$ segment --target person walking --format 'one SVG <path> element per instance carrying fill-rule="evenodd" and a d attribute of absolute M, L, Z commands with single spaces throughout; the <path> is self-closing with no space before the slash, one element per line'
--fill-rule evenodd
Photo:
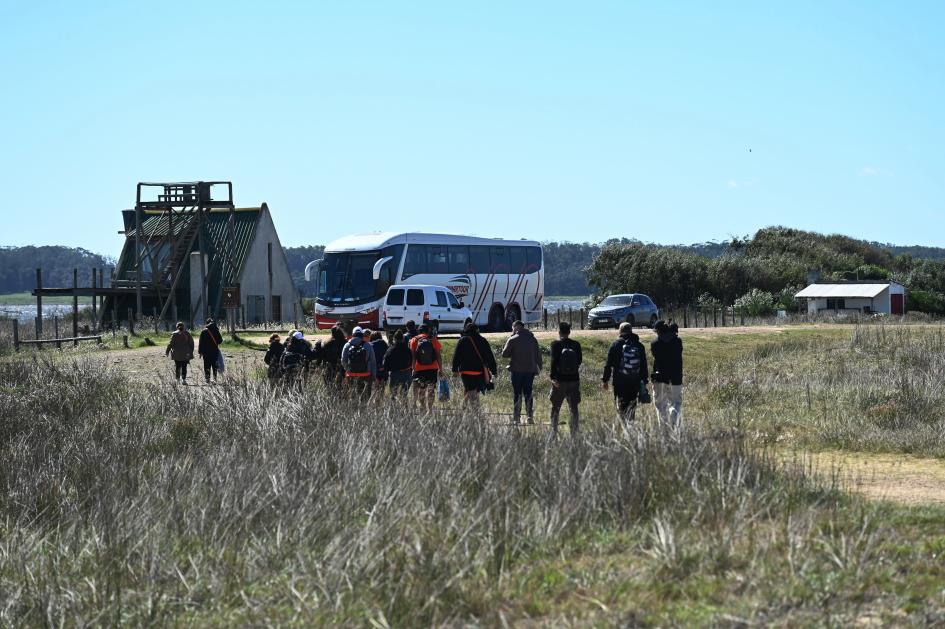
<path fill-rule="evenodd" d="M 179 384 L 186 385 L 188 364 L 194 357 L 194 340 L 191 334 L 186 330 L 183 322 L 177 322 L 175 331 L 171 336 L 168 344 L 166 348 L 165 356 L 170 355 L 175 363 L 175 374 L 176 380 Z"/>
<path fill-rule="evenodd" d="M 378 392 L 383 392 L 388 379 L 388 373 L 383 366 L 383 360 L 388 348 L 388 344 L 384 339 L 381 331 L 375 330 L 370 335 L 370 345 L 374 354 L 375 364 L 377 367 L 376 380 L 375 384 Z"/>
<path fill-rule="evenodd" d="M 442 348 L 439 340 L 432 336 L 429 325 L 425 323 L 418 327 L 418 334 L 410 340 L 410 348 L 412 356 L 412 379 L 414 391 L 414 405 L 424 407 L 429 412 L 433 411 L 439 379 L 443 375 L 441 355 Z"/>
<path fill-rule="evenodd" d="M 638 337 L 632 330 L 632 325 L 628 322 L 622 322 L 619 327 L 619 336 L 609 349 L 602 379 L 602 388 L 607 391 L 609 381 L 613 378 L 613 394 L 620 419 L 628 426 L 635 418 L 635 412 L 637 404 L 648 380 L 648 376 L 646 352 Z"/>
<path fill-rule="evenodd" d="M 401 393 L 405 398 L 409 389 L 412 377 L 413 356 L 403 331 L 398 329 L 394 334 L 392 343 L 385 353 L 382 362 L 383 371 L 388 375 L 391 398 L 397 398 Z"/>
<path fill-rule="evenodd" d="M 292 330 L 285 344 L 280 363 L 282 376 L 288 384 L 298 383 L 300 389 L 303 384 L 303 377 L 308 369 L 308 365 L 314 356 L 312 345 L 304 337 L 304 333 L 299 330 Z"/>
<path fill-rule="evenodd" d="M 674 323 L 669 325 L 660 320 L 654 327 L 658 337 L 651 342 L 653 395 L 658 422 L 662 425 L 677 429 L 681 428 L 682 416 L 683 349 L 682 341 L 678 336 L 678 325 Z"/>
<path fill-rule="evenodd" d="M 551 390 L 549 395 L 551 404 L 551 413 L 550 417 L 553 434 L 557 433 L 560 410 L 563 403 L 567 401 L 570 413 L 570 433 L 573 438 L 579 430 L 579 405 L 581 401 L 580 378 L 579 369 L 583 361 L 581 344 L 570 338 L 571 328 L 570 323 L 562 321 L 559 325 L 559 339 L 551 343 L 550 352 L 551 356 L 550 365 Z"/>
<path fill-rule="evenodd" d="M 205 379 L 206 383 L 210 383 L 212 371 L 214 383 L 216 380 L 219 367 L 219 363 L 221 352 L 219 346 L 223 341 L 222 335 L 218 327 L 212 318 L 207 318 L 206 324 L 199 337 L 198 346 L 198 353 L 203 359 L 203 364 Z"/>
<path fill-rule="evenodd" d="M 464 390 L 464 397 L 463 406 L 479 411 L 480 405 L 479 395 L 488 389 L 492 380 L 497 373 L 497 365 L 494 354 L 487 340 L 481 336 L 477 325 L 471 322 L 465 326 L 462 336 L 456 346 L 452 362 L 452 372 L 460 376 Z"/>
<path fill-rule="evenodd" d="M 507 340 L 501 356 L 509 359 L 508 369 L 511 373 L 511 379 L 513 390 L 513 424 L 520 424 L 522 403 L 524 399 L 528 425 L 534 424 L 533 384 L 535 376 L 541 371 L 542 365 L 541 349 L 533 333 L 527 329 L 521 320 L 516 320 L 513 324 L 513 335 Z"/>
<path fill-rule="evenodd" d="M 339 324 L 330 329 L 330 338 L 324 345 L 320 346 L 319 350 L 316 354 L 318 363 L 323 370 L 323 377 L 326 385 L 333 384 L 338 384 L 342 381 L 344 373 L 341 363 L 341 357 L 342 351 L 347 342 L 347 338 L 343 329 Z"/>
<path fill-rule="evenodd" d="M 373 381 L 377 378 L 377 369 L 374 352 L 370 344 L 364 340 L 364 332 L 360 328 L 356 328 L 351 339 L 347 342 L 342 351 L 341 362 L 345 375 L 345 382 L 350 391 L 355 398 L 361 398 L 370 395 Z"/>
<path fill-rule="evenodd" d="M 405 340 L 409 346 L 413 338 L 417 336 L 419 333 L 417 326 L 414 320 L 408 320 L 405 324 Z"/>
<path fill-rule="evenodd" d="M 280 334 L 272 334 L 269 339 L 269 345 L 263 361 L 267 366 L 267 376 L 270 382 L 273 383 L 280 378 L 281 357 L 285 350 L 285 346 L 282 344 Z"/>

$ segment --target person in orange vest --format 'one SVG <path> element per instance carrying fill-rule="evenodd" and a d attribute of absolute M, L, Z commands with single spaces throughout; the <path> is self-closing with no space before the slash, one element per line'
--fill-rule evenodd
<path fill-rule="evenodd" d="M 352 337 L 342 349 L 341 362 L 345 372 L 345 380 L 356 397 L 370 395 L 372 384 L 377 375 L 377 368 L 372 346 L 364 341 L 364 332 L 359 328 L 354 331 Z"/>
<path fill-rule="evenodd" d="M 456 345 L 452 363 L 452 372 L 460 376 L 464 387 L 464 407 L 470 407 L 474 410 L 478 410 L 480 406 L 479 394 L 489 389 L 492 381 L 497 372 L 497 363 L 491 347 L 486 339 L 482 337 L 476 324 L 470 322 L 464 328 L 463 335 Z"/>
<path fill-rule="evenodd" d="M 418 335 L 410 340 L 410 347 L 413 360 L 413 373 L 414 406 L 419 404 L 421 396 L 425 398 L 422 404 L 428 411 L 432 412 L 434 405 L 439 379 L 443 376 L 442 363 L 441 344 L 431 333 L 429 326 L 425 323 L 420 326 Z"/>

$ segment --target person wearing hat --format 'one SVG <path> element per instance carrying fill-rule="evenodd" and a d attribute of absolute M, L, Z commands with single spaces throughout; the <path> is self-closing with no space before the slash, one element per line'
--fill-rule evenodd
<path fill-rule="evenodd" d="M 414 404 L 424 406 L 428 411 L 432 412 L 434 405 L 439 380 L 443 375 L 441 355 L 442 348 L 440 342 L 431 333 L 429 325 L 425 323 L 419 326 L 417 337 L 412 338 L 409 345 L 413 359 L 412 368 L 412 376 L 414 395 Z M 421 402 L 420 397 L 426 398 Z"/>
<path fill-rule="evenodd" d="M 212 318 L 207 318 L 205 327 L 201 332 L 198 343 L 198 353 L 203 359 L 203 364 L 206 383 L 210 383 L 211 377 L 211 372 L 215 383 L 217 378 L 217 374 L 220 364 L 219 362 L 221 351 L 219 347 L 223 340 L 222 335 L 217 325 Z"/>
<path fill-rule="evenodd" d="M 352 338 L 348 341 L 342 350 L 341 357 L 341 363 L 344 370 L 346 383 L 356 398 L 371 394 L 372 383 L 376 379 L 377 369 L 373 348 L 364 340 L 364 331 L 358 326 L 353 332 Z"/>
<path fill-rule="evenodd" d="M 282 375 L 290 381 L 298 379 L 301 386 L 301 381 L 300 376 L 304 374 L 307 370 L 309 361 L 314 357 L 312 346 L 304 337 L 304 332 L 297 330 L 292 330 L 286 343 L 284 351 L 281 358 L 281 367 Z"/>
<path fill-rule="evenodd" d="M 524 400 L 528 425 L 534 424 L 533 384 L 535 376 L 542 370 L 542 356 L 540 347 L 536 338 L 520 319 L 512 323 L 513 334 L 507 341 L 502 352 L 502 356 L 509 359 L 508 368 L 510 372 L 513 391 L 513 424 L 519 424 L 522 408 L 522 401 Z"/>
<path fill-rule="evenodd" d="M 602 378 L 602 389 L 607 390 L 609 382 L 613 377 L 613 391 L 619 418 L 627 425 L 635 419 L 635 411 L 641 392 L 645 387 L 648 380 L 648 373 L 646 352 L 638 337 L 632 330 L 632 325 L 628 322 L 622 322 L 619 327 L 619 338 L 610 346 Z"/>
<path fill-rule="evenodd" d="M 175 363 L 175 374 L 177 382 L 180 384 L 186 385 L 187 372 L 189 361 L 194 358 L 194 340 L 191 334 L 186 330 L 183 322 L 177 322 L 175 331 L 171 336 L 165 352 L 166 356 L 170 355 Z"/>
<path fill-rule="evenodd" d="M 678 336 L 678 327 L 677 323 L 667 324 L 661 320 L 654 327 L 658 337 L 650 344 L 653 361 L 652 372 L 654 405 L 656 410 L 657 418 L 661 425 L 668 426 L 677 429 L 681 427 L 682 395 L 683 365 L 683 345 Z"/>

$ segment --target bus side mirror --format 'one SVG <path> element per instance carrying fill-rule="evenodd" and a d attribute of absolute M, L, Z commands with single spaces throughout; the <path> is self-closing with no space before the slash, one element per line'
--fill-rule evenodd
<path fill-rule="evenodd" d="M 372 274 L 373 280 L 378 280 L 380 276 L 380 272 L 384 264 L 385 264 L 394 258 L 392 256 L 388 256 L 380 259 L 374 264 Z"/>
<path fill-rule="evenodd" d="M 305 266 L 304 273 L 305 281 L 311 281 L 311 269 L 318 269 L 322 263 L 322 259 L 318 259 L 310 262 Z"/>

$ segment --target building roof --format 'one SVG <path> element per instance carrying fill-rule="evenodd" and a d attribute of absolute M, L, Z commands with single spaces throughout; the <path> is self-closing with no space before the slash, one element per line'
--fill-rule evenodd
<path fill-rule="evenodd" d="M 517 245 L 540 246 L 539 241 L 475 237 L 453 234 L 415 233 L 393 232 L 374 232 L 350 235 L 338 239 L 328 244 L 325 249 L 326 252 L 333 252 L 375 250 L 391 245 L 415 242 L 434 244 L 474 244 L 490 246 L 507 246 L 513 244 Z"/>
<path fill-rule="evenodd" d="M 258 207 L 239 208 L 234 211 L 232 239 L 229 253 L 232 258 L 232 264 L 227 260 L 216 261 L 216 253 L 226 251 L 225 244 L 228 240 L 230 210 L 226 209 L 214 209 L 206 214 L 206 247 L 210 265 L 208 269 L 208 283 L 220 281 L 222 272 L 222 284 L 228 285 L 237 283 L 245 266 L 259 220 L 266 205 Z M 165 238 L 169 232 L 169 222 L 166 214 L 158 211 L 146 211 L 142 223 L 142 234 L 144 238 Z M 123 253 L 115 277 L 122 278 L 132 267 L 132 255 L 135 230 L 131 228 L 126 234 L 126 247 L 128 254 Z M 196 219 L 195 213 L 189 212 L 183 215 L 175 214 L 174 227 L 175 236 L 181 236 L 189 222 Z M 196 238 L 191 251 L 198 250 L 198 242 Z"/>
<path fill-rule="evenodd" d="M 812 284 L 799 292 L 794 296 L 797 298 L 874 298 L 890 287 L 890 283 L 860 283 L 838 284 Z"/>

